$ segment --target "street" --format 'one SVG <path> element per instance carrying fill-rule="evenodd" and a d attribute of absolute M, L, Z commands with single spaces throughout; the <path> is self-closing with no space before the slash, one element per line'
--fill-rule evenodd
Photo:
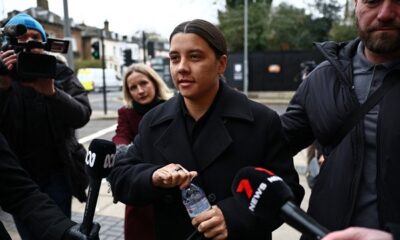
<path fill-rule="evenodd" d="M 117 111 L 123 104 L 121 91 L 114 92 L 107 92 L 107 99 L 106 103 L 107 107 L 107 114 L 105 114 L 105 111 L 103 93 L 99 92 L 90 92 L 89 97 L 90 103 L 93 111 L 91 120 L 82 128 L 77 130 L 77 138 L 85 141 L 81 142 L 87 147 L 90 142 L 93 138 L 100 138 L 108 140 L 112 140 L 111 139 L 115 132 L 113 128 L 117 122 L 116 115 L 117 117 Z"/>

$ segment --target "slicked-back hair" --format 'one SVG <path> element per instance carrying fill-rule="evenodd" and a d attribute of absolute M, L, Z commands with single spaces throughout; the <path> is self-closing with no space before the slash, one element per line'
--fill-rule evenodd
<path fill-rule="evenodd" d="M 186 21 L 177 25 L 171 34 L 169 40 L 170 44 L 174 35 L 178 33 L 192 33 L 197 35 L 206 41 L 208 44 L 214 51 L 217 58 L 227 54 L 227 46 L 225 38 L 221 31 L 217 27 L 211 23 L 207 21 L 200 19 L 194 19 L 196 20 Z"/>

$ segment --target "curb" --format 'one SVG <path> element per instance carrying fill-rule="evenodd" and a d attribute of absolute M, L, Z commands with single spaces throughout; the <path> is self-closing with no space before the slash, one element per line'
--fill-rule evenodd
<path fill-rule="evenodd" d="M 290 100 L 291 99 L 274 99 L 258 98 L 248 98 L 251 100 L 268 106 L 269 105 L 288 105 Z"/>
<path fill-rule="evenodd" d="M 117 111 L 107 111 L 107 114 L 106 114 L 102 111 L 93 111 L 91 115 L 91 120 L 102 119 L 106 120 L 109 119 L 116 119 L 118 118 L 118 114 Z"/>

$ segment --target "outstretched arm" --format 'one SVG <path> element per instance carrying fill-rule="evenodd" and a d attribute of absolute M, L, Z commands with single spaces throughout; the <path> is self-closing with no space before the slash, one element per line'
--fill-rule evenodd
<path fill-rule="evenodd" d="M 358 227 L 351 227 L 346 229 L 339 231 L 332 232 L 322 239 L 323 240 L 394 240 L 393 236 L 389 233 L 384 231 L 373 229 Z"/>

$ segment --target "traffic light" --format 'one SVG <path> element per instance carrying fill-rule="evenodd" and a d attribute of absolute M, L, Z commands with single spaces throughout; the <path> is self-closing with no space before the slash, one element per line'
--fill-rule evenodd
<path fill-rule="evenodd" d="M 152 58 L 156 57 L 155 56 L 155 52 L 154 43 L 153 41 L 148 41 L 147 44 L 147 50 L 148 56 L 150 56 Z"/>
<path fill-rule="evenodd" d="M 132 50 L 130 49 L 127 49 L 123 50 L 123 57 L 124 65 L 127 66 L 131 65 L 133 63 L 132 56 Z"/>
<path fill-rule="evenodd" d="M 92 51 L 91 53 L 93 58 L 95 59 L 99 59 L 100 57 L 99 41 L 95 41 L 97 42 L 93 42 L 91 46 L 92 47 Z"/>

